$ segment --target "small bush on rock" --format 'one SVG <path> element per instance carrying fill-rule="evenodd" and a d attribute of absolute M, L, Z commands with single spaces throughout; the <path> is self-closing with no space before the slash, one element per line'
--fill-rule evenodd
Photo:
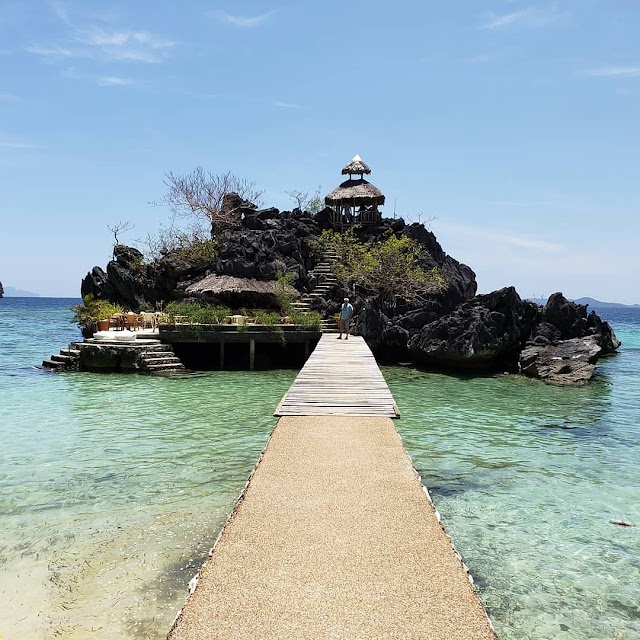
<path fill-rule="evenodd" d="M 445 279 L 437 268 L 425 269 L 419 264 L 423 254 L 423 248 L 409 237 L 392 235 L 386 239 L 378 242 L 360 242 L 351 229 L 345 233 L 340 233 L 330 230 L 324 232 L 317 241 L 316 249 L 322 252 L 333 249 L 339 257 L 333 268 L 336 277 L 348 288 L 357 285 L 368 291 L 390 301 L 399 296 L 408 299 L 416 298 L 422 294 L 438 292 L 446 288 Z"/>

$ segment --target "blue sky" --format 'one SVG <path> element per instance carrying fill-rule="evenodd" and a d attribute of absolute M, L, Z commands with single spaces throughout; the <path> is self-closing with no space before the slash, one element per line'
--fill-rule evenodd
<path fill-rule="evenodd" d="M 264 203 L 290 209 L 285 190 L 322 188 L 324 194 L 341 182 L 340 168 L 357 152 L 372 168 L 371 181 L 387 195 L 386 214 L 428 220 L 446 252 L 473 267 L 482 292 L 513 284 L 523 296 L 542 296 L 560 290 L 570 297 L 590 296 L 605 300 L 640 302 L 640 193 L 638 186 L 640 147 L 640 3 L 634 0 L 466 1 L 273 2 L 269 1 L 93 2 L 86 0 L 7 0 L 0 4 L 0 277 L 2 283 L 48 295 L 77 295 L 81 278 L 95 263 L 104 267 L 110 255 L 111 235 L 106 226 L 123 219 L 136 224 L 123 241 L 143 237 L 167 219 L 168 211 L 148 204 L 164 196 L 164 173 L 188 173 L 199 164 L 213 173 L 231 171 L 265 188 Z"/>

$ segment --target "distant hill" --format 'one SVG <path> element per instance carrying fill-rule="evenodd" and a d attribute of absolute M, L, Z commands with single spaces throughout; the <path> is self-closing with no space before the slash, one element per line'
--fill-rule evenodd
<path fill-rule="evenodd" d="M 4 297 L 39 297 L 39 294 L 33 292 L 17 289 L 13 287 L 9 286 L 4 286 Z"/>
<path fill-rule="evenodd" d="M 608 308 L 634 308 L 639 309 L 640 305 L 638 304 L 629 305 L 621 303 L 600 301 L 589 297 L 583 297 L 578 299 L 574 299 L 573 302 L 584 305 L 588 305 L 592 309 L 601 308 L 599 309 Z M 545 298 L 527 298 L 531 301 L 542 306 L 546 305 L 547 299 Z"/>
<path fill-rule="evenodd" d="M 588 297 L 583 297 L 573 301 L 577 303 L 588 305 L 592 308 L 640 308 L 640 304 L 629 305 L 613 302 L 605 302 L 601 301 Z"/>

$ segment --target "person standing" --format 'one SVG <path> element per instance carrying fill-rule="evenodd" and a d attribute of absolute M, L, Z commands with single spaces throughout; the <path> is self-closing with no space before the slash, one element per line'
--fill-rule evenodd
<path fill-rule="evenodd" d="M 343 332 L 346 333 L 345 339 L 349 340 L 348 339 L 350 331 L 350 324 L 351 318 L 353 314 L 353 306 L 349 302 L 349 298 L 344 298 L 344 301 L 342 305 L 340 314 L 339 323 L 339 329 L 340 333 L 337 339 L 341 339 Z"/>

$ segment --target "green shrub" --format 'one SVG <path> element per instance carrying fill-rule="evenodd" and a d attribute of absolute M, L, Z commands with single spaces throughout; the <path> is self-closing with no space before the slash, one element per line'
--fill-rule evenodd
<path fill-rule="evenodd" d="M 176 317 L 183 316 L 188 323 L 201 324 L 225 324 L 227 316 L 231 315 L 231 310 L 227 307 L 202 304 L 191 302 L 181 302 L 175 301 L 167 304 L 165 312 L 168 317 L 170 322 L 175 322 Z"/>
<path fill-rule="evenodd" d="M 321 331 L 321 315 L 318 313 L 313 311 L 309 312 L 301 312 L 295 311 L 291 313 L 296 325 L 300 325 L 309 330 Z"/>
<path fill-rule="evenodd" d="M 89 327 L 93 325 L 98 321 L 108 319 L 114 315 L 123 313 L 122 307 L 104 300 L 97 299 L 90 294 L 83 298 L 83 304 L 74 305 L 71 309 L 74 313 L 74 321 L 81 327 Z"/>
<path fill-rule="evenodd" d="M 277 283 L 275 287 L 275 292 L 281 313 L 288 314 L 291 312 L 293 301 L 298 297 L 293 286 L 294 276 L 290 273 L 283 273 L 281 272 L 277 274 Z"/>
<path fill-rule="evenodd" d="M 332 270 L 340 282 L 347 288 L 357 285 L 369 292 L 379 294 L 382 298 L 392 301 L 396 297 L 415 298 L 422 294 L 440 291 L 446 288 L 446 281 L 437 268 L 425 269 L 420 264 L 424 256 L 424 248 L 407 236 L 398 237 L 392 234 L 386 238 L 377 242 L 359 242 L 353 228 L 344 233 L 327 230 L 316 240 L 315 247 L 316 251 L 323 252 L 331 249 L 337 253 L 338 259 Z"/>
<path fill-rule="evenodd" d="M 256 323 L 269 326 L 280 324 L 281 320 L 281 316 L 280 313 L 263 311 L 259 311 L 255 313 L 255 319 Z"/>

